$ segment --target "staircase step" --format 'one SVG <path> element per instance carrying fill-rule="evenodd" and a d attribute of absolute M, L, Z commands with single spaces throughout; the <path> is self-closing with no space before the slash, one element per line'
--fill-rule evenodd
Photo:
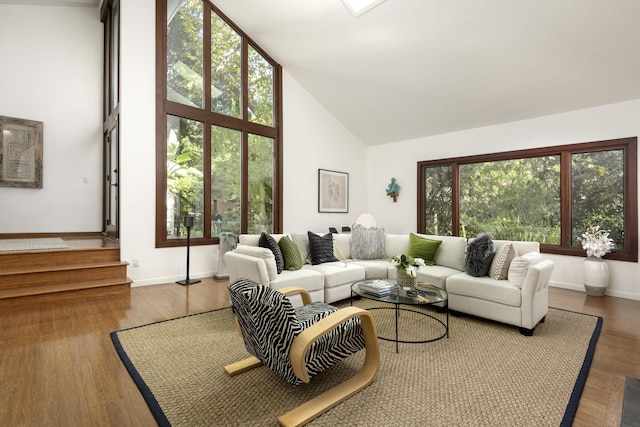
<path fill-rule="evenodd" d="M 44 251 L 20 252 L 0 252 L 0 272 L 5 273 L 11 273 L 18 272 L 28 269 L 42 268 L 68 264 L 89 264 L 101 262 L 120 261 L 120 251 L 119 247 L 109 247 L 107 248 L 71 249 Z"/>
<path fill-rule="evenodd" d="M 69 247 L 60 249 L 6 252 L 0 252 L 0 299 L 5 303 L 16 297 L 28 297 L 32 304 L 40 303 L 53 293 L 65 292 L 71 300 L 76 294 L 80 297 L 88 292 L 106 296 L 115 293 L 129 291 L 132 282 L 127 276 L 127 262 L 120 261 L 120 247 L 117 241 L 98 233 L 72 233 L 68 235 L 57 233 L 46 233 L 42 235 L 34 234 L 0 235 L 0 238 L 23 238 L 56 237 L 62 238 Z"/>
<path fill-rule="evenodd" d="M 87 281 L 71 282 L 43 285 L 39 285 L 23 286 L 15 288 L 0 288 L 0 299 L 34 295 L 41 295 L 53 293 L 96 288 L 119 286 L 123 285 L 128 286 L 133 282 L 129 279 L 109 279 L 102 279 Z"/>
<path fill-rule="evenodd" d="M 37 286 L 52 286 L 60 283 L 79 282 L 84 280 L 91 281 L 116 278 L 122 280 L 126 279 L 126 274 L 128 263 L 126 262 L 116 261 L 118 262 L 106 262 L 86 264 L 64 265 L 52 266 L 48 268 L 39 266 L 35 268 L 26 268 L 20 272 L 8 273 L 4 272 L 0 273 L 0 289 L 6 289 Z"/>

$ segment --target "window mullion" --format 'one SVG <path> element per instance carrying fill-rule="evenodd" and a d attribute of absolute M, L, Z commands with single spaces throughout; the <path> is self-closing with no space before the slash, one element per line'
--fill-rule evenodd
<path fill-rule="evenodd" d="M 204 2 L 203 15 L 203 83 L 204 111 L 207 118 L 204 123 L 203 144 L 203 188 L 204 192 L 203 197 L 203 238 L 212 238 L 211 226 L 212 220 L 211 197 L 211 121 L 211 37 L 211 8 L 209 2 Z"/>
<path fill-rule="evenodd" d="M 561 235 L 561 247 L 572 248 L 572 209 L 571 205 L 572 195 L 571 185 L 572 181 L 571 160 L 571 153 L 564 151 L 560 153 L 560 178 L 561 182 L 560 189 L 561 223 L 560 231 Z"/>
<path fill-rule="evenodd" d="M 248 175 L 249 165 L 248 132 L 246 128 L 246 124 L 249 118 L 248 105 L 248 41 L 246 37 L 242 37 L 241 69 L 242 110 L 242 117 L 244 125 L 242 132 L 241 164 L 242 172 L 242 186 L 241 227 L 242 233 L 248 233 L 249 215 L 249 179 Z"/>
<path fill-rule="evenodd" d="M 459 163 L 451 163 L 452 173 L 452 189 L 451 187 L 452 195 L 452 232 L 454 236 L 460 236 L 460 216 L 459 209 L 460 205 L 459 201 L 460 193 L 460 184 Z"/>

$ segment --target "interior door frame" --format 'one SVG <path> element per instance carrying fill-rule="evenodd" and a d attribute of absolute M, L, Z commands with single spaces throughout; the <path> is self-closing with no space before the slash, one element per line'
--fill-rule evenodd
<path fill-rule="evenodd" d="M 119 130 L 118 121 L 116 118 L 115 125 L 107 130 L 104 135 L 104 152 L 103 156 L 104 160 L 103 189 L 104 198 L 103 203 L 103 232 L 108 236 L 117 239 L 119 238 L 120 211 L 119 206 L 120 195 L 119 190 L 119 178 L 120 174 L 119 161 Z M 115 134 L 115 139 L 111 136 Z"/>
<path fill-rule="evenodd" d="M 119 201 L 120 197 L 120 118 L 119 114 L 120 106 L 120 0 L 103 0 L 99 16 L 104 25 L 104 71 L 103 78 L 104 82 L 103 103 L 104 112 L 103 135 L 103 219 L 102 232 L 109 237 L 119 239 L 120 217 Z"/>

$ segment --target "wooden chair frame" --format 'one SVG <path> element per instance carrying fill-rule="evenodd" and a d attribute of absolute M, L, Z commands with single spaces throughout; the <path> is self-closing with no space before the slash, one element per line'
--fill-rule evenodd
<path fill-rule="evenodd" d="M 380 356 L 379 345 L 376 331 L 372 316 L 368 311 L 355 307 L 346 307 L 333 313 L 307 328 L 294 339 L 289 355 L 292 368 L 296 376 L 306 383 L 311 382 L 305 363 L 305 357 L 311 345 L 324 335 L 354 317 L 359 317 L 364 337 L 366 355 L 365 360 L 360 370 L 352 377 L 277 418 L 281 426 L 301 426 L 309 422 L 366 387 L 372 382 L 379 368 Z M 233 376 L 249 370 L 263 364 L 260 360 L 253 356 L 241 361 L 228 365 L 224 369 L 228 375 Z M 306 290 L 296 287 L 287 287 L 277 290 L 287 296 L 297 294 L 301 296 L 304 305 L 311 303 L 310 294 Z M 236 326 L 240 329 L 236 318 Z"/>

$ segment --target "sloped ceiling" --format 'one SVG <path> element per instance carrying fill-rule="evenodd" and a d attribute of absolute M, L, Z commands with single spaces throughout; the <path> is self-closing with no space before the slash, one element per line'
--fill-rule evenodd
<path fill-rule="evenodd" d="M 640 0 L 453 0 L 387 0 L 358 18 L 353 17 L 340 0 L 213 0 L 215 4 L 263 48 L 367 146 L 530 118 L 640 98 Z"/>
<path fill-rule="evenodd" d="M 547 115 L 640 98 L 640 0 L 387 0 L 355 19 L 340 0 L 212 0 L 218 7 L 276 60 L 344 125 L 366 145 L 374 145 Z M 0 3 L 98 6 L 100 0 L 0 0 Z"/>

